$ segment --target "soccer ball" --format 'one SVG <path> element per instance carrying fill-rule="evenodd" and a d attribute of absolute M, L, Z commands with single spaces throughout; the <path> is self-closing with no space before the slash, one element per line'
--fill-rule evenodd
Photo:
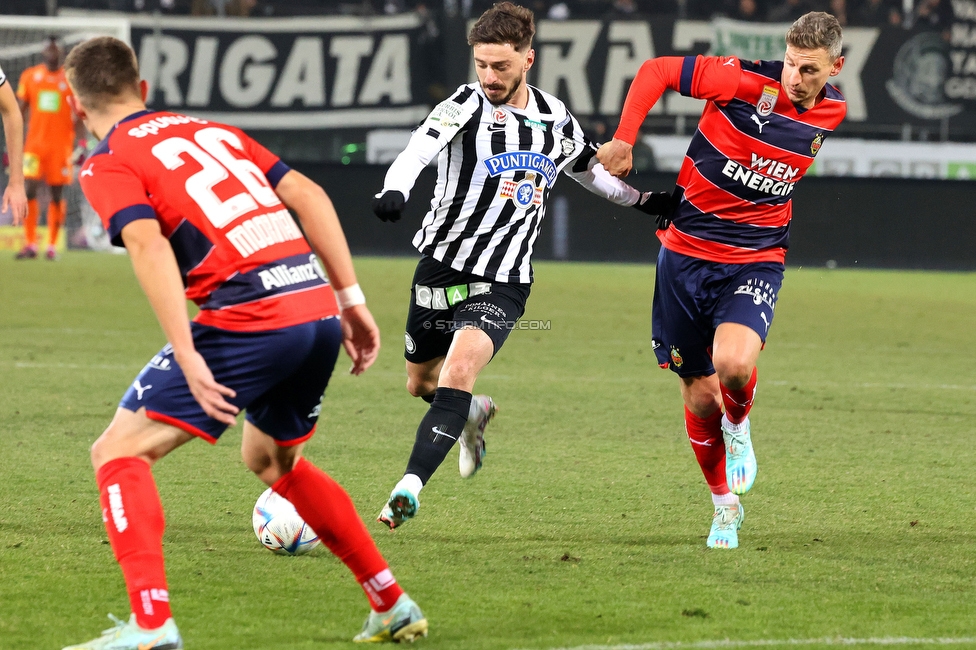
<path fill-rule="evenodd" d="M 306 554 L 320 544 L 317 534 L 308 526 L 288 500 L 268 488 L 258 499 L 253 509 L 252 522 L 254 532 L 260 542 L 268 549 L 277 554 L 293 556 Z"/>

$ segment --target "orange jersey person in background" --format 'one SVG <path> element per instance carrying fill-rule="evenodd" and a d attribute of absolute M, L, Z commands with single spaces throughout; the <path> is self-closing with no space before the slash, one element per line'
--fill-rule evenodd
<path fill-rule="evenodd" d="M 45 63 L 28 68 L 22 73 L 17 93 L 22 112 L 28 117 L 28 127 L 24 150 L 24 171 L 28 201 L 27 217 L 24 222 L 26 245 L 17 255 L 17 259 L 31 259 L 37 257 L 37 234 L 36 229 L 39 213 L 37 190 L 41 181 L 47 182 L 52 192 L 47 217 L 49 236 L 47 259 L 55 260 L 55 243 L 64 220 L 65 210 L 62 187 L 71 183 L 72 168 L 71 155 L 76 126 L 76 119 L 67 101 L 70 92 L 61 63 L 64 53 L 55 38 L 51 37 L 43 52 Z"/>

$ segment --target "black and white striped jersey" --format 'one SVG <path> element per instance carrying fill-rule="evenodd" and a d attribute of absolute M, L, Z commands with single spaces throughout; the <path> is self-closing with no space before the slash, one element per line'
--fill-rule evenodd
<path fill-rule="evenodd" d="M 6 80 L 6 76 L 3 71 L 1 67 L 0 69 L 0 85 L 4 85 L 3 84 Z"/>
<path fill-rule="evenodd" d="M 399 190 L 407 199 L 420 171 L 437 155 L 438 174 L 431 207 L 412 243 L 418 250 L 456 269 L 497 281 L 527 284 L 532 282 L 531 256 L 545 213 L 549 192 L 562 170 L 590 190 L 620 205 L 634 205 L 641 193 L 608 174 L 592 155 L 596 151 L 562 101 L 530 85 L 527 107 L 492 106 L 477 82 L 459 87 L 452 97 L 438 105 L 414 132 L 406 149 L 396 158 L 385 178 L 384 191 Z"/>

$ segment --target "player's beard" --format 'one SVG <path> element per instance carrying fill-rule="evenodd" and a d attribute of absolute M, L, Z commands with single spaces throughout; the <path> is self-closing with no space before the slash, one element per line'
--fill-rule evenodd
<path fill-rule="evenodd" d="M 524 73 L 514 80 L 513 84 L 501 99 L 496 101 L 492 97 L 489 90 L 502 90 L 506 88 L 497 84 L 490 86 L 486 86 L 482 84 L 483 89 L 490 102 L 495 106 L 505 105 L 512 99 L 522 84 L 524 77 Z"/>

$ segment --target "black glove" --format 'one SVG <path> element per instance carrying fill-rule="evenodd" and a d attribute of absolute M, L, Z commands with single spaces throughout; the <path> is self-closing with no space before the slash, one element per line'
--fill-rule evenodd
<path fill-rule="evenodd" d="M 402 192 L 395 190 L 391 190 L 375 195 L 372 201 L 372 209 L 374 213 L 381 220 L 385 222 L 395 222 L 399 220 L 406 200 Z"/>
<path fill-rule="evenodd" d="M 633 207 L 642 212 L 656 217 L 657 230 L 663 230 L 668 228 L 671 222 L 671 217 L 673 210 L 673 198 L 671 193 L 663 192 L 643 192 L 640 197 Z"/>

